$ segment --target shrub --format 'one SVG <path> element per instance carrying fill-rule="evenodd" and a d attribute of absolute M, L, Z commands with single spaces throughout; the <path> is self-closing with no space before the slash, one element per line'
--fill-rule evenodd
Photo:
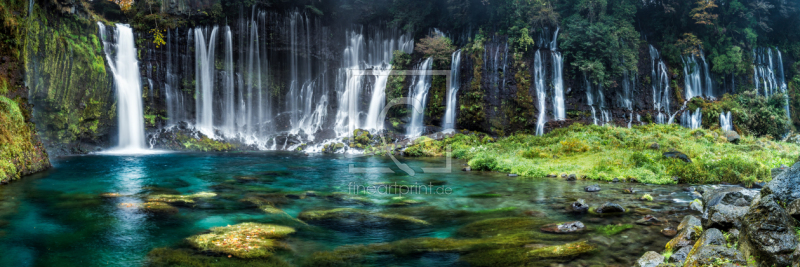
<path fill-rule="evenodd" d="M 496 158 L 491 156 L 485 155 L 482 154 L 471 160 L 468 163 L 473 169 L 478 170 L 485 171 L 489 171 L 494 170 L 497 166 L 497 162 Z"/>

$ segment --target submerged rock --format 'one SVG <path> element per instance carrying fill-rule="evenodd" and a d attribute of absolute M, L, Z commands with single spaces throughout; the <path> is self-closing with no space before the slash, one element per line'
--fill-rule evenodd
<path fill-rule="evenodd" d="M 535 230 L 542 225 L 543 219 L 524 217 L 506 217 L 500 218 L 486 219 L 468 224 L 460 228 L 456 231 L 456 235 L 460 237 L 475 238 L 506 237 L 514 236 L 534 238 L 538 240 L 552 240 L 577 239 L 575 238 L 568 238 L 568 236 L 562 235 L 543 233 Z"/>
<path fill-rule="evenodd" d="M 352 208 L 335 208 L 337 209 L 325 210 L 305 211 L 298 214 L 298 219 L 305 221 L 337 221 L 344 222 L 367 223 L 395 222 L 400 223 L 409 223 L 417 225 L 426 225 L 430 224 L 426 221 L 409 216 L 398 215 L 394 214 L 387 214 Z"/>
<path fill-rule="evenodd" d="M 217 196 L 217 194 L 212 192 L 200 192 L 195 194 L 187 195 L 168 195 L 166 194 L 152 195 L 147 198 L 147 201 L 154 202 L 162 202 L 176 204 L 194 204 L 197 199 L 213 198 Z"/>
<path fill-rule="evenodd" d="M 763 266 L 790 266 L 794 260 L 798 258 L 797 252 L 798 243 L 798 239 L 794 230 L 795 224 L 794 220 L 777 204 L 774 195 L 769 195 L 756 200 L 749 213 L 742 218 L 742 226 L 739 241 L 739 247 L 746 257 L 756 257 Z"/>
<path fill-rule="evenodd" d="M 594 185 L 587 186 L 584 188 L 586 192 L 597 192 L 601 190 L 601 188 L 599 187 L 600 186 L 596 184 Z"/>
<path fill-rule="evenodd" d="M 621 205 L 609 202 L 606 203 L 594 209 L 594 212 L 600 214 L 604 214 L 623 213 L 627 211 L 621 206 Z"/>
<path fill-rule="evenodd" d="M 556 223 L 550 224 L 545 225 L 540 228 L 542 232 L 559 233 L 575 233 L 580 232 L 585 230 L 585 226 L 582 222 L 578 221 L 571 221 L 573 222 L 560 223 L 560 224 Z"/>
<path fill-rule="evenodd" d="M 293 228 L 284 226 L 268 224 L 252 223 L 248 222 L 226 227 L 216 227 L 212 228 L 210 233 L 198 235 L 187 238 L 187 241 L 194 247 L 201 250 L 230 255 L 242 258 L 250 258 L 269 257 L 276 248 L 288 247 L 277 240 L 283 238 L 295 232 Z"/>
<path fill-rule="evenodd" d="M 759 192 L 736 186 L 725 186 L 707 190 L 703 195 L 703 201 L 705 205 L 702 217 L 704 228 L 719 228 L 723 229 L 736 228 L 740 228 L 741 224 L 740 220 L 750 209 L 749 205 L 758 194 Z"/>
<path fill-rule="evenodd" d="M 660 231 L 664 236 L 669 237 L 673 237 L 678 234 L 676 229 L 671 227 L 666 227 L 668 228 L 665 228 Z"/>
<path fill-rule="evenodd" d="M 583 199 L 578 199 L 570 205 L 570 207 L 573 212 L 580 213 L 584 213 L 588 211 L 589 207 L 585 202 L 585 200 Z"/>
<path fill-rule="evenodd" d="M 660 220 L 654 216 L 651 215 L 647 215 L 642 218 L 636 221 L 635 223 L 641 225 L 652 225 L 661 223 L 661 220 Z"/>
<path fill-rule="evenodd" d="M 656 252 L 652 251 L 647 251 L 643 256 L 638 259 L 634 265 L 634 267 L 655 267 L 664 262 L 664 256 Z"/>

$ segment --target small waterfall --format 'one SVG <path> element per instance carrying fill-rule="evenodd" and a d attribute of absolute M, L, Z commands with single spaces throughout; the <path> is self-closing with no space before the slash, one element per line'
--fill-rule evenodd
<path fill-rule="evenodd" d="M 551 52 L 553 69 L 552 80 L 553 86 L 553 90 L 554 120 L 564 120 L 566 117 L 562 74 L 563 66 L 562 56 L 560 52 L 556 52 L 552 47 L 553 51 Z M 555 39 L 554 37 L 553 42 L 555 44 L 556 37 Z M 556 34 L 559 33 L 557 29 Z"/>
<path fill-rule="evenodd" d="M 539 114 L 538 115 L 536 127 L 536 135 L 542 135 L 544 132 L 544 128 L 546 121 L 546 96 L 545 79 L 545 75 L 543 66 L 542 62 L 541 51 L 537 50 L 535 53 L 534 64 L 534 86 L 537 94 Z"/>
<path fill-rule="evenodd" d="M 424 127 L 423 122 L 428 92 L 431 86 L 432 75 L 416 75 L 412 81 L 410 93 L 409 105 L 412 105 L 411 112 L 411 120 L 406 134 L 410 137 L 417 137 L 423 134 Z M 427 71 L 431 70 L 433 60 L 431 56 L 417 66 L 415 69 L 421 71 Z"/>
<path fill-rule="evenodd" d="M 685 87 L 685 98 L 687 101 L 695 97 L 705 97 L 709 99 L 715 99 L 717 96 L 715 92 L 707 63 L 704 56 L 704 52 L 700 49 L 699 56 L 692 54 L 682 56 L 683 67 Z"/>
<path fill-rule="evenodd" d="M 782 55 L 779 49 L 775 48 L 757 48 L 753 50 L 754 85 L 757 93 L 768 97 L 778 93 L 786 94 L 787 90 L 787 86 L 785 79 L 782 59 Z M 785 107 L 787 116 L 790 118 L 790 113 L 787 96 Z"/>
<path fill-rule="evenodd" d="M 442 126 L 443 130 L 455 130 L 455 125 L 457 102 L 457 96 L 460 86 L 459 72 L 461 60 L 461 50 L 457 50 L 452 54 L 451 59 L 451 76 L 450 87 L 448 91 L 446 109 L 443 124 Z"/>
<path fill-rule="evenodd" d="M 368 115 L 366 120 L 365 129 L 382 130 L 384 123 L 379 117 L 380 113 L 384 109 L 386 98 L 385 90 L 391 70 L 375 70 L 376 78 L 374 88 L 372 94 L 372 98 L 370 102 Z"/>
<path fill-rule="evenodd" d="M 591 108 L 593 123 L 596 125 L 607 125 L 611 120 L 611 113 L 607 110 L 605 102 L 605 98 L 601 84 L 594 86 L 589 80 L 586 73 L 584 73 L 584 82 L 585 90 L 587 94 L 587 105 Z M 598 109 L 600 112 L 600 117 L 598 120 L 597 113 Z"/>
<path fill-rule="evenodd" d="M 117 98 L 118 129 L 119 135 L 118 145 L 115 150 L 121 153 L 140 153 L 145 150 L 144 123 L 144 118 L 141 87 L 140 83 L 141 78 L 136 57 L 137 53 L 135 46 L 133 31 L 128 25 L 116 24 L 113 40 L 106 37 L 106 26 L 98 21 L 99 30 L 104 46 L 104 51 L 111 71 L 113 75 Z M 112 55 L 117 56 L 112 59 Z"/>
<path fill-rule="evenodd" d="M 731 131 L 733 130 L 732 121 L 732 116 L 730 111 L 728 111 L 727 114 L 723 111 L 720 115 L 720 128 L 724 131 Z"/>
<path fill-rule="evenodd" d="M 214 76 L 215 72 L 214 65 L 216 38 L 218 27 L 214 25 L 209 35 L 208 39 L 204 38 L 208 30 L 199 27 L 194 30 L 195 36 L 196 70 L 196 90 L 195 94 L 196 104 L 196 124 L 198 129 L 204 134 L 210 137 L 214 138 L 213 117 L 213 100 Z"/>
<path fill-rule="evenodd" d="M 621 83 L 622 89 L 622 93 L 621 91 L 620 98 L 621 106 L 629 111 L 630 115 L 627 127 L 630 128 L 632 127 L 633 115 L 634 115 L 633 110 L 633 105 L 632 101 L 633 95 L 633 89 L 635 86 L 635 81 L 629 75 L 630 71 L 626 70 L 623 73 L 623 78 Z"/>
<path fill-rule="evenodd" d="M 656 123 L 663 124 L 668 123 L 668 115 L 671 114 L 670 109 L 670 96 L 669 77 L 667 73 L 667 68 L 660 55 L 659 51 L 655 49 L 652 45 L 650 45 L 651 67 L 651 84 L 653 99 L 654 110 L 657 112 L 656 116 Z"/>
<path fill-rule="evenodd" d="M 681 116 L 681 125 L 684 127 L 692 129 L 697 129 L 702 127 L 702 112 L 700 108 L 697 108 L 694 113 L 689 110 L 685 111 Z"/>

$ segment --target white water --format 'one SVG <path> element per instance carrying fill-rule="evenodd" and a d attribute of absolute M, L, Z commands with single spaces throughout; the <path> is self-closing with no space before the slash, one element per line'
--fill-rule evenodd
<path fill-rule="evenodd" d="M 704 52 L 700 49 L 699 57 L 692 54 L 682 56 L 683 67 L 685 88 L 685 99 L 689 100 L 695 97 L 704 97 L 710 99 L 715 99 L 717 96 L 715 92 L 707 63 L 704 56 Z"/>
<path fill-rule="evenodd" d="M 732 116 L 730 111 L 728 111 L 726 115 L 725 111 L 720 114 L 720 128 L 724 131 L 731 131 L 733 130 L 732 121 Z"/>
<path fill-rule="evenodd" d="M 754 84 L 757 93 L 768 97 L 778 93 L 786 94 L 787 90 L 787 86 L 785 79 L 782 58 L 782 54 L 778 48 L 757 48 L 753 50 L 754 63 L 753 61 L 754 75 Z M 790 119 L 790 111 L 787 97 L 785 106 L 786 114 Z"/>
<path fill-rule="evenodd" d="M 607 110 L 605 102 L 605 98 L 601 84 L 594 86 L 588 79 L 586 73 L 584 73 L 584 82 L 585 90 L 587 94 L 587 105 L 590 106 L 592 114 L 593 122 L 596 125 L 607 125 L 611 120 L 611 113 Z M 598 109 L 600 112 L 600 118 L 597 117 L 597 113 Z"/>
<path fill-rule="evenodd" d="M 113 40 L 117 40 L 115 44 L 107 38 L 105 25 L 98 21 L 99 31 L 104 44 L 104 51 L 111 71 L 114 78 L 117 100 L 118 129 L 119 135 L 118 145 L 106 153 L 121 154 L 138 154 L 152 152 L 145 148 L 144 125 L 144 118 L 140 80 L 140 74 L 136 57 L 137 53 L 132 29 L 128 25 L 116 24 Z M 117 56 L 112 59 L 115 51 Z"/>
<path fill-rule="evenodd" d="M 451 59 L 451 64 L 450 85 L 447 96 L 447 102 L 442 128 L 446 131 L 455 129 L 455 125 L 457 102 L 457 96 L 460 86 L 459 72 L 461 60 L 461 50 L 457 50 L 452 54 Z"/>
<path fill-rule="evenodd" d="M 214 59 L 218 27 L 214 26 L 211 30 L 207 40 L 205 36 L 208 30 L 199 27 L 195 29 L 195 56 L 197 65 L 195 69 L 196 87 L 195 95 L 196 103 L 196 125 L 199 131 L 211 138 L 214 138 L 213 111 L 213 99 L 214 77 L 215 73 L 214 66 Z"/>
<path fill-rule="evenodd" d="M 411 53 L 414 45 L 412 38 L 407 34 L 400 34 L 395 30 L 388 30 L 368 29 L 366 33 L 360 28 L 346 32 L 346 47 L 343 53 L 342 66 L 340 73 L 340 80 L 337 92 L 339 107 L 336 115 L 334 130 L 339 137 L 351 134 L 355 129 L 382 130 L 385 122 L 379 116 L 385 105 L 386 87 L 392 67 L 391 62 L 394 51 L 401 51 L 405 53 Z M 361 98 L 364 94 L 365 88 L 372 88 L 369 97 L 369 106 L 365 109 L 360 106 Z M 362 123 L 362 115 L 366 110 L 366 117 Z M 365 70 L 372 70 L 371 75 L 365 75 L 370 73 Z M 374 77 L 375 82 L 370 84 Z"/>
<path fill-rule="evenodd" d="M 667 116 L 671 114 L 670 109 L 670 94 L 669 77 L 667 73 L 667 68 L 660 56 L 660 53 L 650 44 L 651 68 L 651 84 L 653 99 L 654 110 L 657 112 L 656 117 L 656 123 L 663 124 L 668 123 L 668 118 Z"/>
<path fill-rule="evenodd" d="M 539 114 L 538 115 L 536 127 L 536 135 L 542 135 L 544 131 L 544 127 L 546 122 L 545 111 L 546 113 L 546 98 L 545 77 L 544 70 L 542 64 L 541 53 L 538 49 L 535 54 L 534 65 L 534 86 L 537 94 Z"/>
<path fill-rule="evenodd" d="M 554 107 L 553 111 L 554 119 L 557 120 L 564 120 L 566 117 L 564 97 L 563 82 L 562 72 L 563 68 L 563 63 L 562 56 L 560 52 L 556 52 L 554 46 L 551 53 L 552 59 L 553 72 L 552 76 L 553 90 L 553 103 Z M 554 38 L 552 43 L 556 44 L 555 43 L 556 38 Z M 556 34 L 559 33 L 557 29 Z"/>
<path fill-rule="evenodd" d="M 696 112 L 691 112 L 690 110 L 684 111 L 682 115 L 681 116 L 681 125 L 684 127 L 692 129 L 697 129 L 702 127 L 702 111 L 699 107 L 694 111 Z"/>
<path fill-rule="evenodd" d="M 432 76 L 428 75 L 416 75 L 412 81 L 411 86 L 409 103 L 412 117 L 407 130 L 407 136 L 412 137 L 417 137 L 422 135 L 424 127 L 423 123 L 425 107 L 427 102 L 427 95 L 431 85 Z M 431 56 L 417 66 L 415 69 L 421 71 L 427 71 L 431 70 L 433 60 Z"/>

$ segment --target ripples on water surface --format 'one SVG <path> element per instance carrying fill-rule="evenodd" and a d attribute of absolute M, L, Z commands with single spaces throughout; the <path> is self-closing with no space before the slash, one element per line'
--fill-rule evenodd
<path fill-rule="evenodd" d="M 542 223 L 582 220 L 590 230 L 578 235 L 565 235 L 563 240 L 544 240 L 540 243 L 548 245 L 584 240 L 598 245 L 598 250 L 578 258 L 533 262 L 534 266 L 549 266 L 556 263 L 568 266 L 614 265 L 629 266 L 643 253 L 650 250 L 661 251 L 668 239 L 658 232 L 666 226 L 639 226 L 608 238 L 592 231 L 603 224 L 631 224 L 645 213 L 665 219 L 675 228 L 685 213 L 690 196 L 676 186 L 653 186 L 633 184 L 640 193 L 633 195 L 621 194 L 621 189 L 631 184 L 599 183 L 603 190 L 597 193 L 583 193 L 583 187 L 596 182 L 569 182 L 552 178 L 522 179 L 497 173 L 461 172 L 463 162 L 453 161 L 452 172 L 441 174 L 421 173 L 421 167 L 442 167 L 444 159 L 415 159 L 406 161 L 417 173 L 412 177 L 398 169 L 388 157 L 306 156 L 293 153 L 264 153 L 187 154 L 183 153 L 130 156 L 95 155 L 70 157 L 56 160 L 54 170 L 28 177 L 0 189 L 0 266 L 140 266 L 148 264 L 148 252 L 161 247 L 186 248 L 185 238 L 201 233 L 212 227 L 248 222 L 274 223 L 296 227 L 298 231 L 286 240 L 292 251 L 277 254 L 290 264 L 303 265 L 303 259 L 318 251 L 327 251 L 343 245 L 388 242 L 417 237 L 461 238 L 456 232 L 461 226 L 484 219 L 507 217 L 533 218 L 530 211 L 539 211 L 547 216 Z M 284 217 L 268 215 L 253 205 L 240 200 L 252 196 L 271 196 L 274 201 L 276 195 L 282 196 L 273 204 L 295 218 L 301 211 L 348 207 L 393 214 L 411 215 L 432 223 L 426 226 L 413 226 L 382 223 L 366 225 L 352 224 L 315 224 L 300 226 Z M 367 195 L 372 205 L 357 201 L 335 201 L 322 196 L 334 192 L 348 193 L 349 185 L 372 185 L 381 183 L 420 184 L 432 181 L 446 182 L 443 186 L 453 190 L 449 195 L 423 194 L 406 195 L 411 199 L 424 202 L 413 206 L 393 207 L 386 205 L 395 195 Z M 150 194 L 189 194 L 199 192 L 215 192 L 218 196 L 187 206 L 180 206 L 177 215 L 157 216 L 118 207 L 120 203 L 141 203 Z M 359 263 L 378 266 L 467 265 L 454 253 L 426 253 L 400 256 L 389 253 L 367 257 Z M 577 198 L 584 198 L 593 206 L 612 201 L 632 209 L 639 208 L 639 213 L 632 211 L 620 216 L 572 215 L 563 209 Z M 357 167 L 390 167 L 398 172 L 354 174 L 348 171 L 350 163 Z M 320 196 L 297 199 L 281 197 L 287 193 L 300 193 L 313 190 Z M 633 200 L 643 193 L 651 193 L 656 201 L 644 202 Z M 117 192 L 122 197 L 102 198 L 100 193 Z M 517 209 L 491 212 L 486 210 L 509 207 Z M 456 211 L 464 211 L 469 216 L 453 217 Z M 482 198 L 474 194 L 498 194 Z M 535 226 L 528 231 L 540 231 Z"/>

